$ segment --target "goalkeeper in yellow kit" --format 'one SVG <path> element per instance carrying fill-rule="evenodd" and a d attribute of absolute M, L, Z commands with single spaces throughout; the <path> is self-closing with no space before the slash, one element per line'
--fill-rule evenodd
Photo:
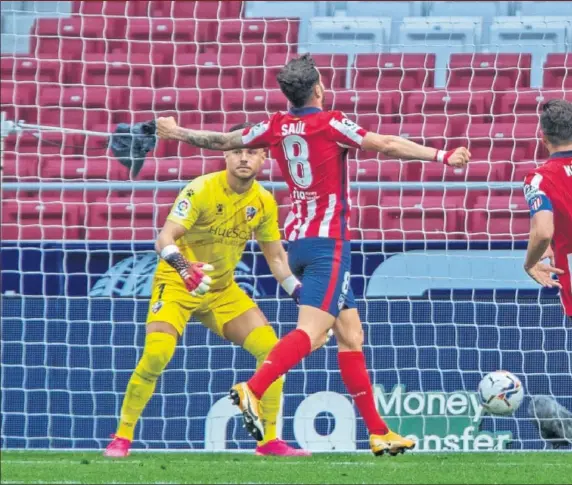
<path fill-rule="evenodd" d="M 147 320 L 147 335 L 143 354 L 128 384 L 121 411 L 119 426 L 104 454 L 109 457 L 124 457 L 128 455 L 137 422 L 154 391 L 157 380 L 173 356 L 178 339 L 182 334 L 192 314 L 212 331 L 243 348 L 254 356 L 259 367 L 278 340 L 276 334 L 252 299 L 241 290 L 233 279 L 235 267 L 241 259 L 246 243 L 254 233 L 273 274 L 291 296 L 296 297 L 300 283 L 292 274 L 280 238 L 277 206 L 273 196 L 254 180 L 266 157 L 264 149 L 237 149 L 225 152 L 227 170 L 198 177 L 187 185 L 177 198 L 156 242 L 156 249 L 161 257 L 156 270 Z M 265 433 L 264 441 L 257 444 L 256 453 L 260 455 L 301 456 L 310 455 L 307 451 L 292 448 L 276 436 L 276 423 L 281 401 L 283 379 L 279 379 L 269 388 L 261 402 Z M 230 130 L 244 129 L 247 125 L 239 125 Z"/>

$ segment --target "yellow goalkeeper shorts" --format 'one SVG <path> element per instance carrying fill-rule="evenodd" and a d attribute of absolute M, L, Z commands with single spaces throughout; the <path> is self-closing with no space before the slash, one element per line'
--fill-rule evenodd
<path fill-rule="evenodd" d="M 186 325 L 193 315 L 209 329 L 223 337 L 223 328 L 225 324 L 257 305 L 234 281 L 225 289 L 210 292 L 203 296 L 194 297 L 187 290 L 184 285 L 168 281 L 155 280 L 153 286 L 147 319 L 147 323 L 156 322 L 166 322 L 170 324 L 182 335 Z"/>

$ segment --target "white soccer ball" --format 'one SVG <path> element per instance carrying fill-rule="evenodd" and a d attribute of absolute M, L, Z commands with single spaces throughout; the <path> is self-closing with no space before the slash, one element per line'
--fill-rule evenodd
<path fill-rule="evenodd" d="M 490 414 L 497 415 L 507 415 L 512 413 L 518 409 L 522 402 L 524 395 L 523 387 L 519 379 L 512 373 L 505 371 L 496 371 L 488 374 L 481 380 L 478 390 L 483 406 Z"/>

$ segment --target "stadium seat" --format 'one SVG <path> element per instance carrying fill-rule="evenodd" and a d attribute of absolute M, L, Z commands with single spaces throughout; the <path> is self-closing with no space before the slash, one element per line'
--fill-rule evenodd
<path fill-rule="evenodd" d="M 83 54 L 102 53 L 105 46 L 104 38 L 115 37 L 113 22 L 108 22 L 102 17 L 95 17 L 87 19 L 79 17 L 70 17 L 68 18 L 38 18 L 30 36 L 30 51 L 32 56 L 50 59 L 82 59 Z"/>
<path fill-rule="evenodd" d="M 393 195 L 388 192 L 381 198 L 381 225 L 383 240 L 389 239 L 410 240 L 441 239 L 455 239 L 460 237 L 460 223 L 462 212 L 462 197 L 446 197 L 442 195 Z"/>
<path fill-rule="evenodd" d="M 279 166 L 275 159 L 266 159 L 261 169 L 258 176 L 258 180 L 282 181 L 283 177 Z"/>
<path fill-rule="evenodd" d="M 155 239 L 167 216 L 173 203 L 174 199 L 163 195 L 159 195 L 151 198 L 137 196 L 125 197 L 110 196 L 99 200 L 89 205 L 88 218 L 88 226 L 86 230 L 86 239 L 93 240 L 113 240 L 117 241 L 124 240 L 130 241 L 137 240 L 151 240 Z"/>
<path fill-rule="evenodd" d="M 386 49 L 389 42 L 389 37 L 391 30 L 391 19 L 386 17 L 315 17 L 310 19 L 307 44 L 300 46 L 303 52 L 332 54 L 332 53 L 352 55 L 360 53 L 374 53 Z"/>
<path fill-rule="evenodd" d="M 200 54 L 195 57 L 194 55 L 182 54 L 175 57 L 174 87 L 196 88 L 201 90 L 224 89 L 234 89 L 238 86 L 245 88 L 250 87 L 249 76 L 251 70 L 260 68 L 257 64 L 255 57 L 245 57 L 240 61 L 233 55 Z"/>
<path fill-rule="evenodd" d="M 391 124 L 387 123 L 381 125 L 379 133 L 385 135 L 401 136 L 434 148 L 441 149 L 445 148 L 446 140 L 449 135 L 445 124 L 435 123 L 397 123 Z"/>
<path fill-rule="evenodd" d="M 207 19 L 218 20 L 239 18 L 241 13 L 243 2 L 239 1 L 212 2 L 196 1 L 186 1 L 180 2 L 152 1 L 152 8 L 157 16 L 188 19 Z"/>
<path fill-rule="evenodd" d="M 66 157 L 63 159 L 60 157 L 49 158 L 45 157 L 42 161 L 39 168 L 39 172 L 42 179 L 54 179 L 58 180 L 67 179 L 78 179 L 91 180 L 95 179 L 102 180 L 116 180 L 121 178 L 120 164 L 112 158 L 108 158 L 100 159 L 88 157 Z"/>
<path fill-rule="evenodd" d="M 375 131 L 379 129 L 380 123 L 392 123 L 398 121 L 396 114 L 399 113 L 401 104 L 401 94 L 397 92 L 361 91 L 348 90 L 346 91 L 333 91 L 328 97 L 328 102 L 333 110 L 339 110 L 345 113 L 351 119 L 360 125 L 370 130 Z"/>
<path fill-rule="evenodd" d="M 495 52 L 516 53 L 532 53 L 531 87 L 538 87 L 542 86 L 542 67 L 547 54 L 564 52 L 570 49 L 569 32 L 572 17 L 567 18 L 563 16 L 547 17 L 496 17 L 491 27 L 491 51 Z"/>
<path fill-rule="evenodd" d="M 446 83 L 446 72 L 449 56 L 454 53 L 474 53 L 480 48 L 482 36 L 482 17 L 405 17 L 400 27 L 399 48 L 403 53 L 435 53 L 435 87 L 443 87 Z"/>
<path fill-rule="evenodd" d="M 81 16 L 99 16 L 101 15 L 109 17 L 147 17 L 149 14 L 149 1 L 143 0 L 138 0 L 134 2 L 130 2 L 109 0 L 103 1 L 92 0 L 90 1 L 72 1 L 72 12 Z"/>
<path fill-rule="evenodd" d="M 432 182 L 487 182 L 505 181 L 509 179 L 508 175 L 510 168 L 510 162 L 496 162 L 492 163 L 488 161 L 476 160 L 472 160 L 466 167 L 462 168 L 452 167 L 448 167 L 442 164 L 433 162 L 410 162 L 412 172 L 418 171 L 421 181 Z"/>
<path fill-rule="evenodd" d="M 25 154 L 10 152 L 5 150 L 2 157 L 2 162 L 3 166 L 2 171 L 2 182 L 30 182 L 37 181 L 39 174 L 38 170 L 39 160 L 39 156 L 33 153 Z M 3 200 L 6 200 L 5 195 Z"/>
<path fill-rule="evenodd" d="M 452 54 L 449 63 L 449 70 L 447 86 L 451 89 L 469 89 L 477 91 L 489 90 L 500 91 L 530 87 L 531 55 L 526 53 L 520 54 L 479 54 Z"/>
<path fill-rule="evenodd" d="M 17 82 L 25 81 L 30 83 L 39 84 L 61 83 L 67 80 L 62 64 L 58 61 L 25 57 L 12 57 L 2 56 L 0 63 L 1 80 Z"/>
<path fill-rule="evenodd" d="M 558 1 L 517 1 L 515 6 L 516 8 L 515 15 L 520 16 L 566 16 L 564 15 L 572 16 L 572 5 Z"/>
<path fill-rule="evenodd" d="M 84 229 L 83 215 L 80 211 L 80 207 L 76 204 L 53 201 L 47 202 L 30 199 L 22 199 L 20 200 L 3 200 L 2 205 L 2 218 L 1 237 L 3 241 L 10 240 L 23 240 L 28 239 L 40 241 L 45 240 L 76 240 L 82 238 Z"/>
<path fill-rule="evenodd" d="M 470 124 L 467 128 L 465 140 L 461 139 L 455 142 L 456 146 L 460 143 L 467 143 L 473 159 L 488 160 L 506 160 L 515 162 L 534 158 L 534 154 L 538 141 L 537 124 L 526 124 L 516 125 L 512 123 L 495 123 L 491 124 Z"/>
<path fill-rule="evenodd" d="M 283 94 L 277 90 L 250 89 L 246 91 L 239 89 L 234 90 L 224 90 L 221 94 L 222 99 L 221 102 L 222 110 L 214 110 L 207 116 L 210 122 L 233 124 L 241 123 L 246 121 L 254 123 L 262 121 L 276 111 L 287 111 L 287 101 Z"/>
<path fill-rule="evenodd" d="M 403 181 L 409 181 L 411 176 L 409 168 L 411 164 L 407 162 L 403 162 L 392 160 L 363 160 L 351 159 L 347 162 L 349 174 L 349 180 L 352 182 L 385 182 L 390 181 L 394 182 Z"/>
<path fill-rule="evenodd" d="M 160 159 L 155 157 L 148 156 L 145 163 L 138 176 L 138 180 L 162 181 L 171 180 L 176 180 L 189 181 L 206 173 L 213 172 L 224 169 L 225 160 L 213 152 L 210 152 L 214 154 L 208 157 L 181 158 L 173 157 Z"/>
<path fill-rule="evenodd" d="M 405 123 L 432 123 L 449 124 L 451 128 L 451 134 L 455 136 L 461 135 L 469 123 L 491 122 L 491 106 L 494 95 L 490 92 L 480 92 L 460 91 L 440 90 L 436 89 L 417 93 L 412 93 L 407 97 L 407 101 L 402 118 Z"/>
<path fill-rule="evenodd" d="M 37 83 L 27 81 L 23 82 L 9 81 L 2 79 L 0 86 L 0 104 L 2 107 L 2 111 L 6 112 L 6 116 L 8 120 L 24 120 L 28 122 L 35 122 L 37 119 L 37 102 L 36 98 L 37 94 L 36 89 Z"/>
<path fill-rule="evenodd" d="M 522 183 L 527 175 L 540 166 L 544 163 L 544 160 L 539 159 L 537 160 L 523 161 L 519 161 L 515 163 L 510 164 L 508 168 L 508 180 L 513 180 L 511 181 Z"/>
<path fill-rule="evenodd" d="M 197 43 L 203 39 L 195 38 L 195 22 L 191 20 L 176 20 L 161 18 L 136 18 L 128 19 L 125 37 L 128 42 L 114 45 L 113 47 L 121 48 L 125 52 L 129 51 L 136 54 L 147 54 L 154 64 L 172 64 L 174 56 L 178 53 L 196 53 Z"/>
<path fill-rule="evenodd" d="M 568 90 L 525 90 L 523 91 L 514 91 L 504 93 L 500 98 L 499 107 L 495 115 L 495 121 L 503 123 L 515 123 L 519 124 L 523 123 L 534 124 L 538 123 L 539 117 L 542 111 L 542 107 L 549 99 L 565 99 L 572 102 L 572 91 Z"/>
<path fill-rule="evenodd" d="M 340 89 L 344 88 L 346 84 L 346 80 L 348 59 L 346 55 L 324 54 L 314 54 L 312 56 L 320 73 L 322 80 L 326 89 Z M 284 53 L 275 53 L 264 56 L 264 61 L 265 69 L 257 70 L 253 71 L 252 83 L 253 87 L 264 87 L 264 89 L 278 89 L 277 76 L 280 71 L 289 60 L 299 55 Z"/>
<path fill-rule="evenodd" d="M 74 83 L 91 85 L 110 86 L 149 87 L 153 86 L 152 80 L 153 76 L 153 67 L 150 63 L 149 56 L 142 54 L 112 53 L 105 56 L 94 54 L 88 54 L 84 56 L 84 62 L 80 63 L 81 69 L 77 69 L 76 62 L 68 71 L 69 77 L 72 78 Z"/>
<path fill-rule="evenodd" d="M 297 19 L 266 19 L 264 20 L 246 20 L 226 21 L 219 24 L 216 43 L 212 46 L 222 54 L 232 54 L 239 56 L 256 54 L 260 57 L 256 60 L 262 64 L 266 55 L 279 52 L 293 52 L 297 44 L 299 23 Z"/>
<path fill-rule="evenodd" d="M 110 121 L 109 117 L 112 104 L 111 94 L 114 92 L 103 87 L 97 87 L 67 86 L 57 85 L 52 87 L 43 86 L 40 91 L 39 123 L 52 126 L 75 127 L 85 129 L 91 129 L 95 125 L 103 124 L 107 125 Z"/>
<path fill-rule="evenodd" d="M 7 152 L 16 152 L 19 154 L 24 154 L 65 155 L 72 155 L 77 153 L 77 147 L 81 147 L 82 139 L 80 136 L 68 133 L 63 133 L 56 131 L 45 131 L 40 134 L 34 134 L 31 132 L 24 132 L 16 136 L 6 137 L 4 150 Z"/>
<path fill-rule="evenodd" d="M 358 54 L 355 59 L 352 75 L 351 86 L 355 89 L 383 90 L 412 91 L 433 87 L 434 83 L 435 54 Z"/>
<path fill-rule="evenodd" d="M 560 89 L 572 89 L 572 54 L 559 54 L 556 53 L 552 54 L 548 54 L 543 71 L 543 85 L 545 89 L 549 88 Z"/>
<path fill-rule="evenodd" d="M 478 197 L 474 206 L 468 210 L 468 217 L 466 221 L 466 230 L 470 239 L 501 240 L 522 240 L 528 238 L 530 227 L 530 218 L 527 204 L 523 196 L 519 193 L 514 195 L 487 195 Z"/>

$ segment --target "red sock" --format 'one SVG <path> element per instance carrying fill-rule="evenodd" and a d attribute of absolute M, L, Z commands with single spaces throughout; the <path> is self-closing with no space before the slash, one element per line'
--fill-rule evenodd
<path fill-rule="evenodd" d="M 265 361 L 247 383 L 251 391 L 260 399 L 269 386 L 282 375 L 287 372 L 311 353 L 311 342 L 307 333 L 300 329 L 296 329 L 288 334 L 279 341 L 268 355 Z"/>
<path fill-rule="evenodd" d="M 364 354 L 360 351 L 347 351 L 338 353 L 338 361 L 342 379 L 347 389 L 351 395 L 363 419 L 370 434 L 385 434 L 389 431 L 386 424 L 379 414 L 375 405 L 371 382 L 366 367 Z"/>

